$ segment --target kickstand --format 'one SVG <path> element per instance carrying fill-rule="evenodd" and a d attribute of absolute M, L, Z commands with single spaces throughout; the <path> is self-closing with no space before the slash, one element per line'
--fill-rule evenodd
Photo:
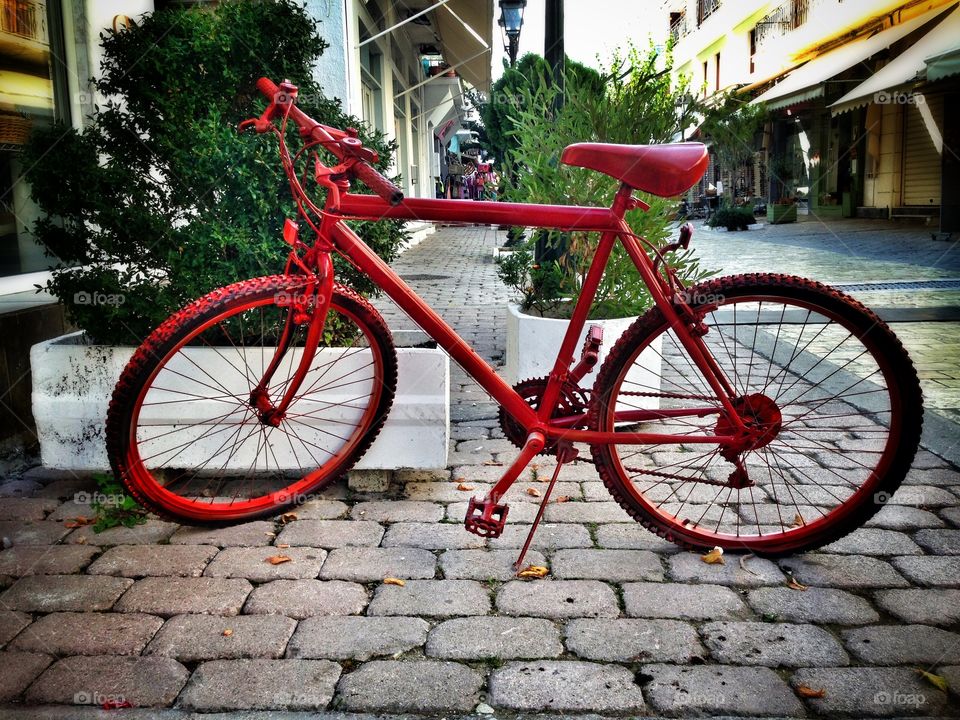
<path fill-rule="evenodd" d="M 572 461 L 577 458 L 579 451 L 569 442 L 561 441 L 556 452 L 557 464 L 551 479 L 545 491 L 536 516 L 532 524 L 525 542 L 514 565 L 514 569 L 517 573 L 522 570 L 522 564 L 543 515 L 551 494 L 563 465 Z"/>

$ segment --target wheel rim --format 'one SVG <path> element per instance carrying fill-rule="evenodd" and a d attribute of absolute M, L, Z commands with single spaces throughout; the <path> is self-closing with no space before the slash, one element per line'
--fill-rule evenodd
<path fill-rule="evenodd" d="M 230 520 L 303 501 L 319 481 L 336 473 L 373 424 L 383 389 L 385 359 L 372 331 L 335 297 L 330 306 L 325 333 L 309 371 L 279 427 L 262 423 L 249 403 L 250 393 L 272 358 L 275 340 L 289 310 L 275 305 L 276 291 L 267 296 L 254 298 L 207 319 L 170 349 L 141 387 L 131 413 L 126 469 L 134 484 L 153 501 L 182 515 L 203 520 Z M 271 398 L 278 403 L 301 356 L 306 325 L 296 326 L 290 347 L 269 385 Z M 326 344 L 335 337 L 341 338 L 335 347 Z"/>
<path fill-rule="evenodd" d="M 749 403 L 778 428 L 741 456 L 751 484 L 735 489 L 734 466 L 715 445 L 632 446 L 611 444 L 609 456 L 629 495 L 659 526 L 676 538 L 702 547 L 719 546 L 774 552 L 810 545 L 842 524 L 874 494 L 895 453 L 900 432 L 901 403 L 892 368 L 876 346 L 876 336 L 821 303 L 767 294 L 726 297 L 703 320 L 712 330 L 703 338 L 736 389 L 740 404 Z M 711 415 L 644 422 L 643 431 L 701 434 L 727 430 L 718 401 L 683 350 L 674 332 L 664 324 L 648 336 L 652 340 L 634 352 L 625 368 L 636 367 L 637 358 L 660 362 L 661 389 L 633 370 L 622 371 L 613 385 L 603 415 L 604 428 L 640 429 L 614 420 L 617 409 L 658 401 L 661 409 L 712 407 L 718 411 Z M 696 400 L 665 396 L 697 395 Z M 659 392 L 657 398 L 637 394 Z"/>

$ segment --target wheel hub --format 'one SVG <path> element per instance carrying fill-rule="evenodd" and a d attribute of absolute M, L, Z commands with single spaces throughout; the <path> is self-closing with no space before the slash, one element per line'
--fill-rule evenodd
<path fill-rule="evenodd" d="M 745 452 L 765 447 L 777 437 L 782 427 L 782 415 L 779 407 L 775 401 L 762 393 L 756 393 L 734 399 L 732 403 L 746 427 L 745 433 L 739 431 L 726 415 L 721 416 L 717 423 L 715 430 L 718 435 L 727 435 L 736 434 L 741 435 L 736 442 L 723 448 L 720 455 L 732 462 Z"/>

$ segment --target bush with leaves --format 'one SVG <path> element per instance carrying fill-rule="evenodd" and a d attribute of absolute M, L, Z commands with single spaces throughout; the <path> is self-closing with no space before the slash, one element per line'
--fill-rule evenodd
<path fill-rule="evenodd" d="M 395 145 L 344 113 L 338 101 L 326 99 L 311 74 L 312 64 L 325 47 L 316 22 L 293 0 L 270 2 L 243 0 L 204 10 L 170 9 L 148 15 L 135 27 L 102 35 L 104 58 L 96 89 L 108 99 L 82 131 L 56 126 L 36 131 L 23 154 L 34 199 L 48 217 L 35 225 L 36 237 L 60 263 L 47 287 L 64 302 L 69 318 L 95 341 L 112 344 L 137 344 L 171 312 L 213 289 L 241 279 L 280 272 L 289 249 L 280 235 L 284 218 L 296 215 L 273 137 L 236 133 L 239 121 L 261 113 L 265 105 L 254 84 L 258 77 L 288 78 L 301 88 L 300 106 L 315 119 L 334 126 L 360 128 L 362 142 L 380 151 L 380 170 L 387 169 Z M 364 239 L 385 259 L 392 259 L 406 235 L 398 222 L 356 223 Z M 338 279 L 368 294 L 375 288 L 345 263 L 337 262 Z M 107 304 L 83 303 L 87 299 L 107 296 L 117 301 Z M 290 143 L 298 143 L 291 127 Z"/>
<path fill-rule="evenodd" d="M 756 220 L 753 212 L 750 208 L 744 207 L 736 207 L 724 204 L 715 212 L 707 222 L 710 227 L 725 227 L 728 231 L 747 230 L 749 225 L 755 224 Z"/>
<path fill-rule="evenodd" d="M 554 101 L 559 90 L 542 74 L 536 84 L 522 90 L 523 98 L 510 117 L 510 134 L 517 146 L 507 156 L 520 168 L 506 198 L 518 202 L 609 207 L 620 184 L 616 179 L 592 170 L 568 166 L 558 162 L 565 146 L 586 141 L 631 144 L 668 142 L 679 129 L 677 102 L 693 103 L 683 82 L 671 88 L 669 55 L 660 59 L 652 48 L 645 55 L 632 48 L 625 55 L 618 54 L 598 85 L 580 82 L 567 82 L 564 105 L 556 111 Z M 530 254 L 514 255 L 500 264 L 500 278 L 518 291 L 522 310 L 557 317 L 568 317 L 573 305 L 566 300 L 577 296 L 592 262 L 599 236 L 588 232 L 550 233 L 547 242 L 558 248 L 558 259 L 553 263 L 536 264 Z M 636 315 L 650 307 L 651 296 L 631 259 L 618 243 L 611 256 L 593 304 L 591 318 L 598 319 Z M 651 209 L 630 211 L 625 217 L 633 232 L 655 245 L 662 245 L 670 234 L 673 202 L 641 192 Z M 683 281 L 693 282 L 708 276 L 691 251 L 683 251 L 667 258 Z"/>

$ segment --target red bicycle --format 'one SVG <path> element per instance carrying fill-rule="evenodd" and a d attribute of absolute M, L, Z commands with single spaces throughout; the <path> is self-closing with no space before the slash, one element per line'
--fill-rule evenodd
<path fill-rule="evenodd" d="M 470 501 L 465 528 L 487 538 L 501 534 L 509 510 L 502 497 L 536 454 L 556 455 L 557 466 L 542 502 L 546 503 L 561 468 L 588 445 L 600 477 L 614 498 L 642 525 L 681 546 L 738 548 L 771 555 L 816 547 L 841 537 L 874 515 L 903 480 L 919 444 L 923 402 L 915 369 L 899 340 L 873 312 L 835 289 L 806 279 L 778 274 L 739 275 L 684 287 L 664 261 L 664 254 L 689 244 L 692 228 L 684 225 L 677 242 L 658 248 L 632 233 L 623 216 L 628 209 L 649 207 L 633 191 L 675 197 L 699 179 L 708 164 L 705 148 L 695 143 L 653 146 L 578 144 L 566 148 L 561 162 L 606 173 L 621 182 L 611 208 L 410 199 L 371 166 L 377 155 L 359 142 L 356 132 L 319 125 L 296 107 L 297 87 L 262 78 L 257 85 L 270 102 L 263 115 L 240 125 L 274 133 L 301 219 L 314 236 L 309 245 L 299 238 L 298 225 L 288 218 L 283 236 L 292 247 L 284 274 L 247 280 L 216 290 L 174 314 L 146 339 L 122 374 L 108 411 L 107 439 L 113 470 L 135 497 L 158 514 L 191 523 L 223 523 L 273 515 L 343 475 L 372 444 L 389 413 L 398 375 L 391 333 L 376 310 L 361 296 L 335 282 L 331 254 L 336 252 L 365 273 L 500 404 L 504 431 L 522 450 L 486 497 Z M 509 386 L 343 222 L 383 218 L 449 221 L 598 232 L 599 245 L 550 376 Z M 590 327 L 578 361 L 574 352 L 614 243 L 622 242 L 656 302 L 614 345 L 590 389 L 579 384 L 596 363 L 602 335 Z M 327 195 L 321 206 L 311 199 L 297 170 L 304 163 Z M 295 122 L 304 146 L 292 156 L 284 139 L 289 121 Z M 377 195 L 350 194 L 351 178 L 365 182 Z M 318 152 L 332 153 L 338 163 L 327 167 Z"/>

